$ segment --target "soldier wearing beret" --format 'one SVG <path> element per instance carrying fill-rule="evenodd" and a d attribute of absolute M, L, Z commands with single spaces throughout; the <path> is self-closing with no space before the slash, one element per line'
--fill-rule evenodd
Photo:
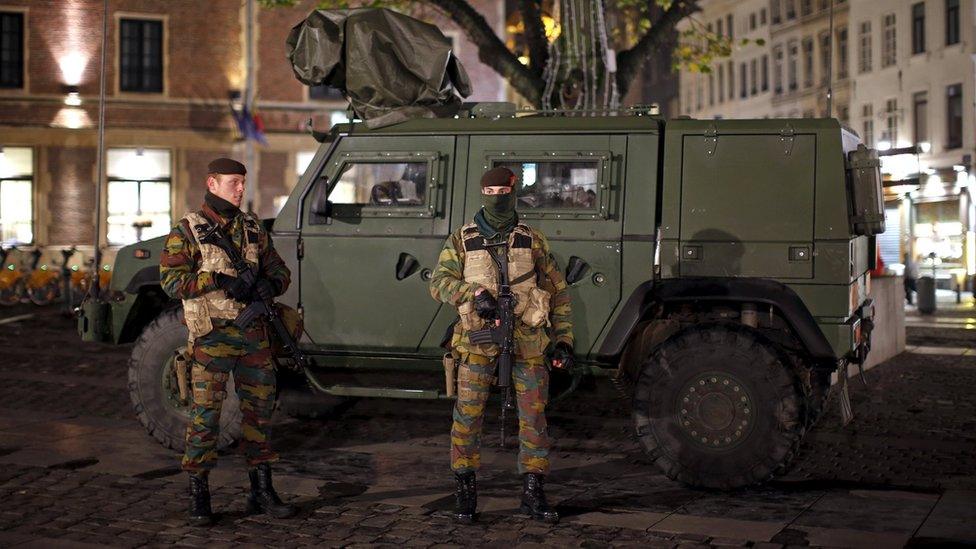
<path fill-rule="evenodd" d="M 172 298 L 182 300 L 185 320 L 189 329 L 188 354 L 192 392 L 191 418 L 186 433 L 182 468 L 190 474 L 190 496 L 189 520 L 194 525 L 206 525 L 213 521 L 207 473 L 216 465 L 220 415 L 231 373 L 240 403 L 243 437 L 241 445 L 249 467 L 251 489 L 247 504 L 249 512 L 263 512 L 282 519 L 294 515 L 295 509 L 281 501 L 273 488 L 270 464 L 278 459 L 269 444 L 270 422 L 276 391 L 276 381 L 268 328 L 263 320 L 253 322 L 243 330 L 232 323 L 246 305 L 258 299 L 269 299 L 282 294 L 290 283 L 290 272 L 274 248 L 270 237 L 256 217 L 240 210 L 244 194 L 246 170 L 243 164 L 228 158 L 219 158 L 208 164 L 207 190 L 201 210 L 186 214 L 173 228 L 166 241 L 160 260 L 160 278 L 163 289 Z M 201 235 L 216 226 L 253 268 L 244 272 L 236 272 L 227 252 L 213 244 L 201 244 Z"/>
<path fill-rule="evenodd" d="M 545 359 L 547 354 L 554 368 L 570 368 L 574 359 L 570 301 L 565 280 L 550 252 L 547 239 L 541 232 L 521 222 L 516 212 L 517 178 L 510 169 L 499 167 L 486 171 L 481 180 L 482 208 L 470 223 L 455 231 L 446 242 L 430 282 L 430 290 L 433 298 L 458 308 L 459 318 L 451 340 L 452 354 L 458 359 L 457 392 L 451 435 L 451 465 L 455 476 L 456 492 L 455 520 L 465 524 L 474 521 L 477 502 L 476 473 L 480 464 L 480 432 L 491 385 L 495 382 L 499 347 L 494 344 L 473 344 L 468 333 L 496 322 L 500 260 L 507 260 L 510 285 L 516 301 L 515 312 L 513 383 L 519 419 L 519 471 L 523 476 L 520 511 L 542 521 L 558 522 L 558 513 L 547 504 L 542 481 L 549 471 L 549 442 L 545 412 L 548 396 L 549 375 Z"/>

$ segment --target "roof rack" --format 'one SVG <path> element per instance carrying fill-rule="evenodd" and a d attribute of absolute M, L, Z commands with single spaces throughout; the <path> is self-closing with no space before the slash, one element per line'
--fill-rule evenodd
<path fill-rule="evenodd" d="M 551 109 L 517 108 L 515 104 L 510 102 L 477 102 L 463 104 L 455 118 L 510 118 L 536 116 L 555 117 L 600 116 L 660 116 L 660 108 L 658 104 L 640 105 L 625 107 L 598 109 Z"/>

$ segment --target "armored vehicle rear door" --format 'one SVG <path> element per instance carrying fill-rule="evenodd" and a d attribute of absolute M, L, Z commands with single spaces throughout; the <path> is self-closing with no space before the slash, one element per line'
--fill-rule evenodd
<path fill-rule="evenodd" d="M 366 351 L 414 353 L 440 306 L 429 296 L 428 278 L 450 229 L 448 210 L 451 199 L 451 187 L 444 184 L 453 167 L 455 137 L 451 136 L 343 136 L 312 186 L 304 213 L 301 299 L 306 311 L 306 326 L 313 341 L 331 350 L 353 349 Z"/>
<path fill-rule="evenodd" d="M 793 134 L 791 130 L 775 133 L 716 131 L 705 126 L 701 132 L 683 134 L 681 163 L 680 190 L 671 188 L 670 200 L 680 200 L 680 276 L 757 277 L 781 279 L 808 279 L 813 277 L 813 246 L 816 151 L 816 137 L 812 134 Z M 673 221 L 675 212 L 666 199 L 665 215 Z"/>
<path fill-rule="evenodd" d="M 552 252 L 564 274 L 572 257 L 582 270 L 582 278 L 570 287 L 574 313 L 574 330 L 579 354 L 588 354 L 620 298 L 621 271 L 622 199 L 620 175 L 626 146 L 626 135 L 577 134 L 562 135 L 475 136 L 471 138 L 464 213 L 465 223 L 481 208 L 480 177 L 488 169 L 498 166 L 509 167 L 518 176 L 521 184 L 517 208 L 521 221 L 542 231 L 549 240 Z"/>

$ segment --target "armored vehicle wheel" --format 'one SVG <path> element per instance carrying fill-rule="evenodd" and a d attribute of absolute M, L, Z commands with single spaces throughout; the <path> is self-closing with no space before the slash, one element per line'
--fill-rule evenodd
<path fill-rule="evenodd" d="M 694 486 L 722 489 L 731 489 L 767 480 L 792 459 L 804 430 L 798 379 L 777 347 L 753 330 L 736 325 L 704 324 L 680 332 L 661 344 L 644 363 L 636 384 L 633 415 L 640 441 L 657 465 L 671 478 Z"/>
<path fill-rule="evenodd" d="M 130 397 L 139 420 L 151 435 L 165 447 L 182 451 L 184 447 L 184 438 L 189 416 L 190 397 L 181 401 L 173 367 L 175 351 L 187 344 L 188 330 L 181 320 L 183 310 L 177 309 L 164 312 L 147 326 L 137 341 L 130 357 L 128 374 Z M 219 447 L 228 446 L 240 437 L 241 414 L 232 376 L 227 387 L 227 394 L 221 413 Z"/>

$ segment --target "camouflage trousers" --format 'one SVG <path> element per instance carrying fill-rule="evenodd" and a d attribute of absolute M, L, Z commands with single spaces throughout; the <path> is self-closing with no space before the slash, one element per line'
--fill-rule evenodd
<path fill-rule="evenodd" d="M 255 466 L 260 463 L 277 461 L 278 457 L 269 445 L 270 425 L 276 390 L 276 381 L 271 349 L 264 324 L 258 321 L 246 330 L 242 330 L 225 321 L 214 319 L 214 330 L 194 341 L 191 357 L 191 381 L 193 404 L 190 411 L 191 419 L 186 432 L 184 456 L 182 460 L 182 468 L 187 471 L 197 472 L 211 470 L 216 464 L 216 448 L 219 437 L 220 415 L 230 375 L 233 374 L 235 387 L 240 403 L 243 436 L 241 446 L 249 466 Z"/>
<path fill-rule="evenodd" d="M 476 471 L 480 465 L 480 442 L 483 419 L 491 386 L 496 380 L 494 359 L 480 355 L 461 353 L 458 371 L 457 401 L 454 408 L 451 438 L 451 459 L 452 469 L 457 472 Z M 545 409 L 548 399 L 549 375 L 542 356 L 530 358 L 517 358 L 513 368 L 514 387 L 519 421 L 519 453 L 518 470 L 520 474 L 528 473 L 549 474 L 549 442 Z"/>

